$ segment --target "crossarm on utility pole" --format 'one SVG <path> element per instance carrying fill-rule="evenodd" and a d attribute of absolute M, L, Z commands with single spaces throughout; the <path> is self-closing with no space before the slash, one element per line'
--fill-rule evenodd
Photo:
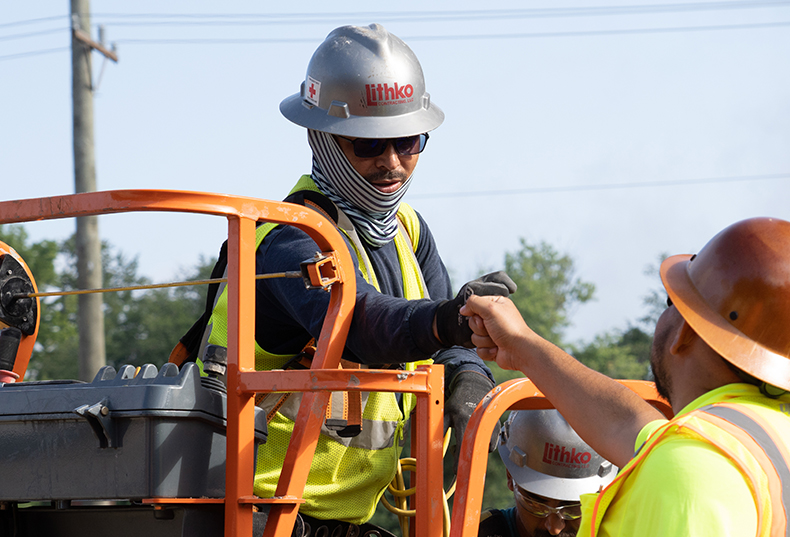
<path fill-rule="evenodd" d="M 103 54 L 107 58 L 117 63 L 118 59 L 117 53 L 113 50 L 109 50 L 101 44 L 91 39 L 91 38 L 87 33 L 82 30 L 74 27 L 72 31 L 75 39 L 96 50 Z"/>

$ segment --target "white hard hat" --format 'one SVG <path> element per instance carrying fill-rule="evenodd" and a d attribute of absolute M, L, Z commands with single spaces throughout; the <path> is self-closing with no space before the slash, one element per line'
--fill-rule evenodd
<path fill-rule="evenodd" d="M 333 30 L 315 52 L 308 66 L 306 77 L 299 92 L 283 100 L 280 105 L 280 111 L 287 119 L 306 128 L 338 135 L 365 138 L 393 138 L 411 136 L 433 130 L 443 122 L 444 114 L 431 100 L 425 89 L 423 71 L 415 54 L 403 41 L 377 23 L 366 27 L 344 26 Z"/>
<path fill-rule="evenodd" d="M 597 492 L 613 480 L 618 469 L 598 454 L 583 441 L 556 409 L 543 410 L 512 411 L 500 432 L 499 454 L 514 481 L 520 488 L 537 495 L 563 501 L 578 501 L 580 494 Z"/>

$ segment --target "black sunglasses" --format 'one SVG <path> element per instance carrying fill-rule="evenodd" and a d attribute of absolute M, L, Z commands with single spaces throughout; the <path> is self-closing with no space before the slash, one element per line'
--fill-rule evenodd
<path fill-rule="evenodd" d="M 429 135 L 425 133 L 406 137 L 378 139 L 360 138 L 353 139 L 343 136 L 335 135 L 352 143 L 355 156 L 362 158 L 370 158 L 377 157 L 383 154 L 388 144 L 392 143 L 395 152 L 399 155 L 413 155 L 421 153 L 425 148 Z"/>

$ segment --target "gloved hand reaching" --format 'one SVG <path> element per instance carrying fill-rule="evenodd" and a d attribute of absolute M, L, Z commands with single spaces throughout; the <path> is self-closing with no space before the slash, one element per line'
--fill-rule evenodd
<path fill-rule="evenodd" d="M 462 371 L 454 377 L 445 402 L 444 423 L 444 429 L 452 427 L 455 440 L 455 446 L 454 469 L 457 469 L 457 463 L 461 444 L 467 425 L 476 406 L 482 399 L 495 385 L 488 377 L 475 371 Z M 491 438 L 489 446 L 489 452 L 493 451 L 496 446 L 499 433 L 499 425 L 497 424 Z"/>
<path fill-rule="evenodd" d="M 465 284 L 454 299 L 442 302 L 437 309 L 435 316 L 435 323 L 439 340 L 447 347 L 455 345 L 473 348 L 471 341 L 472 331 L 468 324 L 468 319 L 459 313 L 460 308 L 465 304 L 470 295 L 486 296 L 495 295 L 507 297 L 517 290 L 517 286 L 504 271 L 497 271 L 483 276 Z"/>

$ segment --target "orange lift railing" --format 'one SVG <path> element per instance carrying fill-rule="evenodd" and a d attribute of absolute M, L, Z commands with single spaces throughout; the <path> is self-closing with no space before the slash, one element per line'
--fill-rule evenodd
<path fill-rule="evenodd" d="M 443 366 L 420 367 L 414 372 L 385 370 L 338 370 L 353 311 L 356 285 L 350 253 L 335 226 L 323 216 L 300 205 L 244 197 L 193 192 L 153 190 L 122 190 L 0 202 L 0 224 L 140 211 L 183 212 L 225 216 L 228 221 L 228 286 L 229 302 L 226 490 L 224 498 L 149 498 L 144 503 L 155 505 L 199 503 L 224 503 L 226 537 L 247 537 L 252 534 L 253 505 L 268 504 L 270 509 L 264 537 L 289 537 L 295 522 L 331 391 L 386 391 L 415 393 L 417 400 L 412 449 L 420 467 L 415 476 L 415 537 L 441 537 L 443 530 L 442 452 L 444 391 Z M 311 284 L 331 291 L 330 304 L 310 370 L 292 371 L 254 371 L 254 287 L 255 227 L 259 221 L 297 226 L 312 237 L 322 252 L 308 268 Z M 461 448 L 451 528 L 452 537 L 473 537 L 477 535 L 490 437 L 498 420 L 507 410 L 554 407 L 528 378 L 511 380 L 493 389 L 478 406 L 468 425 Z M 254 461 L 254 394 L 273 392 L 305 392 L 276 491 L 272 499 L 253 496 Z M 669 417 L 673 412 L 648 381 L 619 380 Z M 24 376 L 30 352 L 21 353 L 13 372 Z"/>
<path fill-rule="evenodd" d="M 539 409 L 549 409 L 554 408 L 553 404 L 540 392 L 532 381 L 527 378 L 517 378 L 497 386 L 480 402 L 469 421 L 460 450 L 456 488 L 451 525 L 451 537 L 476 537 L 478 533 L 488 458 L 487 455 L 490 438 L 501 416 L 508 410 Z M 672 417 L 671 407 L 664 399 L 660 398 L 652 382 L 637 380 L 617 380 L 652 404 L 668 418 Z"/>
<path fill-rule="evenodd" d="M 415 528 L 417 537 L 440 537 L 442 533 L 442 440 L 444 395 L 443 366 L 420 367 L 414 372 L 383 370 L 337 370 L 352 317 L 356 291 L 352 259 L 343 239 L 332 223 L 316 212 L 299 205 L 236 196 L 180 191 L 148 190 L 119 190 L 0 202 L 0 224 L 141 211 L 182 212 L 224 216 L 228 221 L 228 334 L 226 482 L 225 498 L 152 498 L 145 501 L 150 504 L 224 503 L 226 537 L 249 537 L 252 533 L 253 509 L 256 504 L 268 504 L 270 509 L 264 537 L 289 537 L 295 522 L 329 397 L 330 391 L 386 391 L 415 393 L 417 399 L 413 454 L 419 461 L 420 468 L 415 477 Z M 308 268 L 311 284 L 331 290 L 331 299 L 311 369 L 302 371 L 254 371 L 255 230 L 257 222 L 271 222 L 296 226 L 306 232 L 317 244 L 321 253 Z M 254 439 L 254 394 L 270 392 L 305 392 L 274 498 L 257 498 L 253 494 L 255 456 Z M 16 363 L 14 372 L 23 377 L 30 356 Z"/>

